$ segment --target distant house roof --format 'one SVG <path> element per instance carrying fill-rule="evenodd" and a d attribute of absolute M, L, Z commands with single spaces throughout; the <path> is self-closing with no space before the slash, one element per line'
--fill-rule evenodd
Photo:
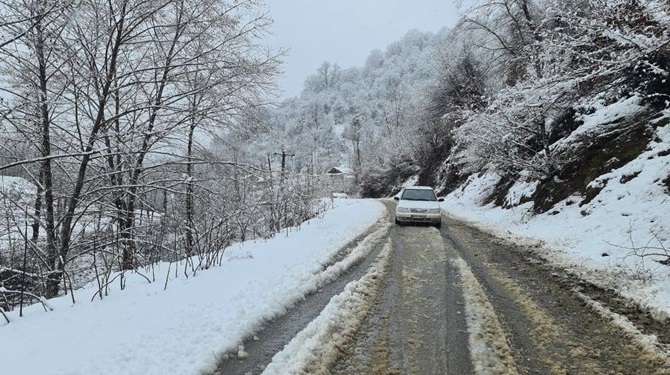
<path fill-rule="evenodd" d="M 352 171 L 350 168 L 344 167 L 334 167 L 332 168 L 325 173 L 330 174 L 343 174 L 352 173 Z"/>

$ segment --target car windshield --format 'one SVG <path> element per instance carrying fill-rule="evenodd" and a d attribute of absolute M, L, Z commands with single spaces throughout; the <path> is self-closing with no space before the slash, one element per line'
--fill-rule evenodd
<path fill-rule="evenodd" d="M 428 201 L 437 201 L 435 194 L 433 190 L 423 189 L 405 189 L 401 197 L 402 200 Z"/>

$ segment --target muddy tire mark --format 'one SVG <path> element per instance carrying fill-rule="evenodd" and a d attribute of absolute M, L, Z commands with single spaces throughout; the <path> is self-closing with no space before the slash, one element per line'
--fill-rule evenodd
<path fill-rule="evenodd" d="M 365 321 L 356 338 L 333 368 L 330 374 L 454 374 L 465 375 L 473 373 L 469 351 L 467 329 L 463 312 L 463 302 L 457 268 L 448 260 L 455 255 L 444 247 L 438 230 L 431 227 L 409 226 L 398 226 L 390 232 L 393 246 L 388 273 L 384 281 L 384 288 L 377 299 L 375 310 Z"/>
<path fill-rule="evenodd" d="M 578 295 L 576 286 L 584 285 L 584 281 L 573 279 L 562 270 L 551 267 L 539 260 L 529 251 L 507 243 L 453 219 L 447 217 L 447 228 L 443 232 L 444 241 L 455 246 L 461 257 L 465 259 L 486 291 L 505 329 L 520 373 L 527 374 L 670 374 L 670 363 L 667 359 L 667 354 L 655 352 L 637 343 L 628 333 L 596 311 Z M 658 323 L 656 330 L 664 331 L 665 327 Z"/>

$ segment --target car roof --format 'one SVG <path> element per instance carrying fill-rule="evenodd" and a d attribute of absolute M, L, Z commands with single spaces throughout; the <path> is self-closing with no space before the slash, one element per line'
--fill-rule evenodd
<path fill-rule="evenodd" d="M 428 186 L 413 186 L 409 187 L 405 187 L 405 189 L 409 189 L 424 190 L 433 190 L 433 188 Z"/>

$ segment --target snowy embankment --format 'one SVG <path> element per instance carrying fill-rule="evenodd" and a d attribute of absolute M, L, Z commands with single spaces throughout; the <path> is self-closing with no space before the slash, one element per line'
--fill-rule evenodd
<path fill-rule="evenodd" d="M 68 295 L 48 302 L 55 311 L 45 312 L 39 304 L 26 309 L 21 319 L 16 310 L 10 314 L 12 323 L 0 325 L 0 347 L 2 372 L 10 374 L 195 374 L 205 371 L 213 371 L 218 357 L 236 348 L 242 339 L 256 331 L 264 322 L 282 313 L 329 278 L 322 275 L 324 267 L 343 246 L 366 231 L 386 214 L 384 206 L 376 201 L 354 200 L 337 200 L 335 207 L 319 217 L 302 224 L 300 230 L 284 232 L 267 241 L 249 242 L 232 246 L 225 251 L 226 260 L 221 267 L 199 272 L 196 277 L 185 278 L 180 271 L 179 278 L 170 280 L 167 290 L 163 290 L 163 282 L 148 283 L 144 277 L 128 273 L 125 291 L 114 290 L 106 299 L 88 302 L 98 289 L 94 284 L 76 292 L 77 303 L 73 305 Z M 161 264 L 156 273 L 162 281 L 168 272 L 168 264 Z"/>
<path fill-rule="evenodd" d="M 472 177 L 460 188 L 450 194 L 443 204 L 443 209 L 449 214 L 480 225 L 484 229 L 517 242 L 531 239 L 524 243 L 550 250 L 541 255 L 567 268 L 584 278 L 600 285 L 612 288 L 663 316 L 670 317 L 670 266 L 659 263 L 670 253 L 670 186 L 666 186 L 670 173 L 670 124 L 656 129 L 657 137 L 640 156 L 623 166 L 597 178 L 591 185 L 602 189 L 593 201 L 583 204 L 580 196 L 571 197 L 559 203 L 545 214 L 531 215 L 532 201 L 509 209 L 481 204 L 499 181 L 498 175 L 489 173 Z M 511 205 L 520 202 L 522 197 L 530 197 L 535 190 L 535 184 L 516 182 L 506 197 Z M 595 129 L 614 108 L 603 108 L 584 120 L 586 125 L 577 130 Z M 625 113 L 625 105 L 635 106 L 635 103 L 618 103 L 617 113 Z"/>

